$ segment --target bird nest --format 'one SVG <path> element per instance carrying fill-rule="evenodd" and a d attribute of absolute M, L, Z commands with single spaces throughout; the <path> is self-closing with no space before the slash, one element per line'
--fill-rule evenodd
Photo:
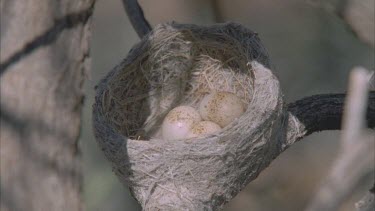
<path fill-rule="evenodd" d="M 233 197 L 250 181 L 256 177 L 260 169 L 265 168 L 280 150 L 282 142 L 285 138 L 283 101 L 278 80 L 269 69 L 269 58 L 257 35 L 239 24 L 229 23 L 204 27 L 193 25 L 170 23 L 159 25 L 129 52 L 128 56 L 103 79 L 96 88 L 97 94 L 93 109 L 94 130 L 97 141 L 108 159 L 112 162 L 114 171 L 123 182 L 130 187 L 134 196 L 145 210 L 215 210 L 220 208 Z M 160 135 L 160 126 L 167 113 L 176 106 L 183 105 L 197 107 L 200 100 L 209 92 L 224 91 L 234 93 L 246 104 L 246 110 L 244 114 L 225 127 L 219 132 L 201 137 L 177 141 L 163 140 Z"/>

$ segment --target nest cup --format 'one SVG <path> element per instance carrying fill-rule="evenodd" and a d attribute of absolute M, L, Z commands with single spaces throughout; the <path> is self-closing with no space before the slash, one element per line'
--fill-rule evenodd
<path fill-rule="evenodd" d="M 218 210 L 232 198 L 250 181 L 256 177 L 260 169 L 265 168 L 278 153 L 285 138 L 285 119 L 283 102 L 278 80 L 269 69 L 269 58 L 264 47 L 255 33 L 238 24 L 232 23 L 219 24 L 205 27 L 185 24 L 169 23 L 159 25 L 129 52 L 128 56 L 105 77 L 96 88 L 97 94 L 93 109 L 94 130 L 98 144 L 113 165 L 113 169 L 122 182 L 129 186 L 134 196 L 145 210 Z M 160 126 L 167 113 L 176 106 L 185 105 L 196 107 L 201 99 L 207 94 L 214 91 L 225 91 L 234 93 L 241 98 L 247 106 L 245 113 L 217 133 L 199 138 L 176 141 L 164 141 L 160 135 Z"/>

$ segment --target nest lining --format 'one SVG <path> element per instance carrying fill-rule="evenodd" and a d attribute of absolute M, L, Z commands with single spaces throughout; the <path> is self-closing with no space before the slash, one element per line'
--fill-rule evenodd
<path fill-rule="evenodd" d="M 237 24 L 229 23 L 205 27 L 172 23 L 158 26 L 136 46 L 131 51 L 126 59 L 109 73 L 98 86 L 96 101 L 94 105 L 94 130 L 98 142 L 109 160 L 113 161 L 113 167 L 120 180 L 129 185 L 135 196 L 145 210 L 208 210 L 220 208 L 246 185 L 248 181 L 256 177 L 258 170 L 266 167 L 271 160 L 272 155 L 277 153 L 284 138 L 284 108 L 278 80 L 268 68 L 269 64 L 268 56 L 255 33 Z M 219 133 L 204 137 L 179 141 L 165 141 L 161 139 L 151 139 L 157 133 L 163 119 L 168 111 L 179 105 L 190 105 L 195 107 L 202 97 L 213 90 L 233 92 L 247 104 L 246 112 Z M 263 158 L 266 154 L 271 157 Z"/>

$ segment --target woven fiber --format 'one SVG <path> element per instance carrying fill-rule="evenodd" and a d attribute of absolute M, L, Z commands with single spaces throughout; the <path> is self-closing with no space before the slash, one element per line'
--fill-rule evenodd
<path fill-rule="evenodd" d="M 113 69 L 98 85 L 96 98 L 93 108 L 93 120 L 96 139 L 108 159 L 112 162 L 114 171 L 123 183 L 129 186 L 134 196 L 139 202 L 144 210 L 218 210 L 258 175 L 260 169 L 264 169 L 279 152 L 285 137 L 285 114 L 283 100 L 278 81 L 269 68 L 270 64 L 266 51 L 255 33 L 238 24 L 232 23 L 219 24 L 205 27 L 185 24 L 169 23 L 159 25 L 130 51 L 126 59 Z M 213 91 L 226 91 L 234 93 L 241 98 L 247 106 L 244 114 L 217 133 L 199 138 L 176 141 L 164 141 L 160 135 L 160 126 L 167 113 L 176 106 L 183 105 L 197 106 L 199 101 L 208 93 Z"/>

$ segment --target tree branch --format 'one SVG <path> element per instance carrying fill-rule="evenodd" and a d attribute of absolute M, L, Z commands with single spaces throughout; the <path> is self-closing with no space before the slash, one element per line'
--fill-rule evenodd
<path fill-rule="evenodd" d="M 140 38 L 141 38 L 151 31 L 151 27 L 147 20 L 145 19 L 144 14 L 142 9 L 138 3 L 137 0 L 122 0 L 123 4 L 123 5 L 133 27 Z"/>
<path fill-rule="evenodd" d="M 312 133 L 317 132 L 324 130 L 337 130 L 341 129 L 341 123 L 343 111 L 344 104 L 345 94 L 323 94 L 317 95 L 310 96 L 289 104 L 288 107 L 288 111 L 296 117 L 305 127 L 306 132 L 305 136 L 306 136 Z M 375 91 L 371 91 L 369 94 L 366 116 L 366 121 L 369 128 L 375 128 Z"/>

